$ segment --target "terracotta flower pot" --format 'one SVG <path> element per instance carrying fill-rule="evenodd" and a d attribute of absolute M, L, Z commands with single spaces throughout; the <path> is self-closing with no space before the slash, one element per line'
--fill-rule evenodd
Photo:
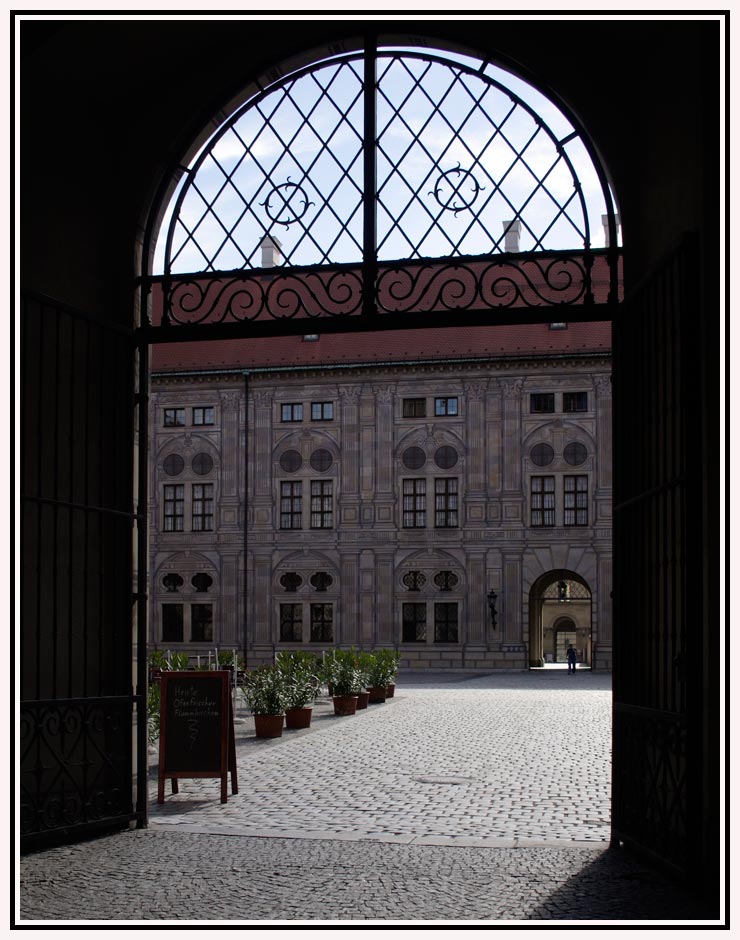
<path fill-rule="evenodd" d="M 358 693 L 357 709 L 366 709 L 368 705 L 369 697 L 370 693 L 367 691 L 363 691 Z"/>
<path fill-rule="evenodd" d="M 387 687 L 386 692 L 386 697 L 389 698 L 394 697 L 395 689 L 395 683 L 391 682 Z"/>
<path fill-rule="evenodd" d="M 333 696 L 334 709 L 335 715 L 344 716 L 354 715 L 357 707 L 358 695 L 342 695 L 340 696 Z"/>
<path fill-rule="evenodd" d="M 304 707 L 299 707 L 286 710 L 285 717 L 285 727 L 291 729 L 298 729 L 307 728 L 311 725 L 312 707 L 306 706 Z"/>
<path fill-rule="evenodd" d="M 256 736 L 262 738 L 274 738 L 282 736 L 283 725 L 285 716 L 283 714 L 277 715 L 259 714 L 255 714 L 254 717 Z"/>
<path fill-rule="evenodd" d="M 386 687 L 372 687 L 368 689 L 369 695 L 369 701 L 371 704 L 376 703 L 385 703 L 387 695 L 387 691 Z"/>

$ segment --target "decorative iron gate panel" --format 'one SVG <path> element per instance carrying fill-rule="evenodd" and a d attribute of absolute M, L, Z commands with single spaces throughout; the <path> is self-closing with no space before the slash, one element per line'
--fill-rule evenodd
<path fill-rule="evenodd" d="M 20 728 L 22 843 L 25 847 L 68 833 L 124 824 L 134 818 L 132 769 L 133 713 L 142 722 L 144 702 L 133 693 L 132 633 L 133 463 L 133 385 L 134 351 L 131 333 L 43 298 L 27 295 L 23 299 L 21 322 L 21 457 L 22 610 L 20 635 L 21 691 Z"/>
<path fill-rule="evenodd" d="M 700 588 L 691 593 L 692 544 L 698 556 L 701 536 L 695 524 L 699 508 L 686 505 L 692 459 L 690 431 L 694 413 L 691 392 L 692 315 L 690 259 L 698 257 L 695 250 L 684 244 L 625 304 L 623 314 L 614 325 L 614 453 L 618 455 L 614 477 L 614 625 L 613 838 L 636 848 L 685 876 L 700 863 L 695 826 L 687 825 L 692 806 L 699 807 L 702 776 L 700 671 L 687 663 L 692 623 L 699 623 Z"/>

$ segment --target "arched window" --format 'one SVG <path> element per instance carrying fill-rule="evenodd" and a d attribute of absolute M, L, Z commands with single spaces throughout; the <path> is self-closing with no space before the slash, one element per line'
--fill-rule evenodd
<path fill-rule="evenodd" d="M 477 56 L 429 48 L 399 48 L 381 44 L 374 49 L 348 51 L 299 68 L 276 70 L 277 78 L 254 83 L 242 104 L 213 135 L 182 174 L 164 218 L 154 264 L 163 277 L 153 279 L 154 324 L 220 323 L 325 316 L 362 316 L 384 312 L 479 310 L 506 307 L 616 302 L 618 298 L 618 221 L 606 176 L 577 120 L 518 77 Z"/>

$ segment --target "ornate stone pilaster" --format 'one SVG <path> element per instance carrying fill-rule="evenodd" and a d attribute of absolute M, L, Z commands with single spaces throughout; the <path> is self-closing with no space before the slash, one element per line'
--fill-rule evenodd
<path fill-rule="evenodd" d="M 522 642 L 522 583 L 522 559 L 520 554 L 503 554 L 503 589 L 499 597 L 499 606 L 501 613 L 499 620 L 501 624 L 501 638 L 504 643 L 517 644 Z"/>
<path fill-rule="evenodd" d="M 612 485 L 612 385 L 610 375 L 599 375 L 594 378 L 594 385 L 596 393 L 596 420 L 597 464 L 598 470 L 597 491 L 607 490 L 611 491 Z"/>
<path fill-rule="evenodd" d="M 357 645 L 362 641 L 359 596 L 359 553 L 349 553 L 344 551 L 340 561 L 341 597 L 339 604 L 340 618 L 340 631 L 339 643 Z"/>
<path fill-rule="evenodd" d="M 503 398 L 503 411 L 502 415 L 503 433 L 503 488 L 505 492 L 521 492 L 521 460 L 520 453 L 521 431 L 521 398 L 524 381 L 521 377 L 512 379 L 499 379 L 499 385 L 501 389 Z"/>

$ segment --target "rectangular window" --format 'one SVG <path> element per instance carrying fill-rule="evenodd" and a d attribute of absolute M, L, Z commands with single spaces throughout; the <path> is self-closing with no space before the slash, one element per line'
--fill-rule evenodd
<path fill-rule="evenodd" d="M 192 531 L 213 531 L 213 484 L 210 483 L 206 484 L 192 484 Z"/>
<path fill-rule="evenodd" d="M 311 421 L 328 421 L 333 420 L 333 402 L 315 402 L 311 404 Z"/>
<path fill-rule="evenodd" d="M 184 527 L 184 484 L 164 485 L 164 532 L 179 531 L 183 531 Z"/>
<path fill-rule="evenodd" d="M 435 483 L 435 528 L 458 527 L 458 478 L 436 478 Z"/>
<path fill-rule="evenodd" d="M 588 393 L 584 391 L 582 392 L 569 392 L 563 393 L 563 412 L 586 412 L 588 407 Z"/>
<path fill-rule="evenodd" d="M 424 417 L 426 414 L 426 398 L 409 398 L 407 399 L 403 399 L 402 406 L 402 414 L 404 418 Z"/>
<path fill-rule="evenodd" d="M 564 526 L 588 526 L 588 477 L 584 475 L 564 477 Z"/>
<path fill-rule="evenodd" d="M 302 642 L 302 614 L 303 604 L 280 604 L 280 642 Z"/>
<path fill-rule="evenodd" d="M 280 519 L 280 529 L 302 529 L 302 484 L 299 480 L 294 482 L 281 482 Z"/>
<path fill-rule="evenodd" d="M 281 405 L 281 422 L 299 422 L 303 420 L 303 405 L 300 403 L 289 403 Z"/>
<path fill-rule="evenodd" d="M 554 393 L 539 393 L 530 395 L 530 413 L 554 413 Z"/>
<path fill-rule="evenodd" d="M 310 604 L 310 642 L 333 642 L 333 605 L 329 604 Z"/>
<path fill-rule="evenodd" d="M 454 416 L 458 415 L 458 400 L 456 396 L 452 398 L 435 398 L 435 416 Z"/>
<path fill-rule="evenodd" d="M 192 409 L 193 425 L 214 425 L 214 407 L 195 407 Z"/>
<path fill-rule="evenodd" d="M 455 603 L 435 603 L 434 607 L 435 611 L 435 643 L 458 643 L 458 605 Z"/>
<path fill-rule="evenodd" d="M 403 479 L 403 528 L 422 528 L 426 526 L 426 479 Z"/>
<path fill-rule="evenodd" d="M 332 481 L 311 481 L 311 529 L 330 529 L 333 525 Z"/>
<path fill-rule="evenodd" d="M 402 641 L 405 643 L 421 643 L 426 642 L 426 604 L 422 603 L 404 603 L 402 606 Z"/>
<path fill-rule="evenodd" d="M 211 604 L 191 604 L 191 642 L 213 642 L 213 608 Z"/>
<path fill-rule="evenodd" d="M 551 527 L 555 525 L 555 478 L 551 476 L 538 476 L 531 478 L 531 526 L 536 527 Z"/>
<path fill-rule="evenodd" d="M 164 427 L 185 426 L 185 408 L 164 408 Z"/>
<path fill-rule="evenodd" d="M 183 642 L 183 604 L 162 604 L 162 642 Z"/>

